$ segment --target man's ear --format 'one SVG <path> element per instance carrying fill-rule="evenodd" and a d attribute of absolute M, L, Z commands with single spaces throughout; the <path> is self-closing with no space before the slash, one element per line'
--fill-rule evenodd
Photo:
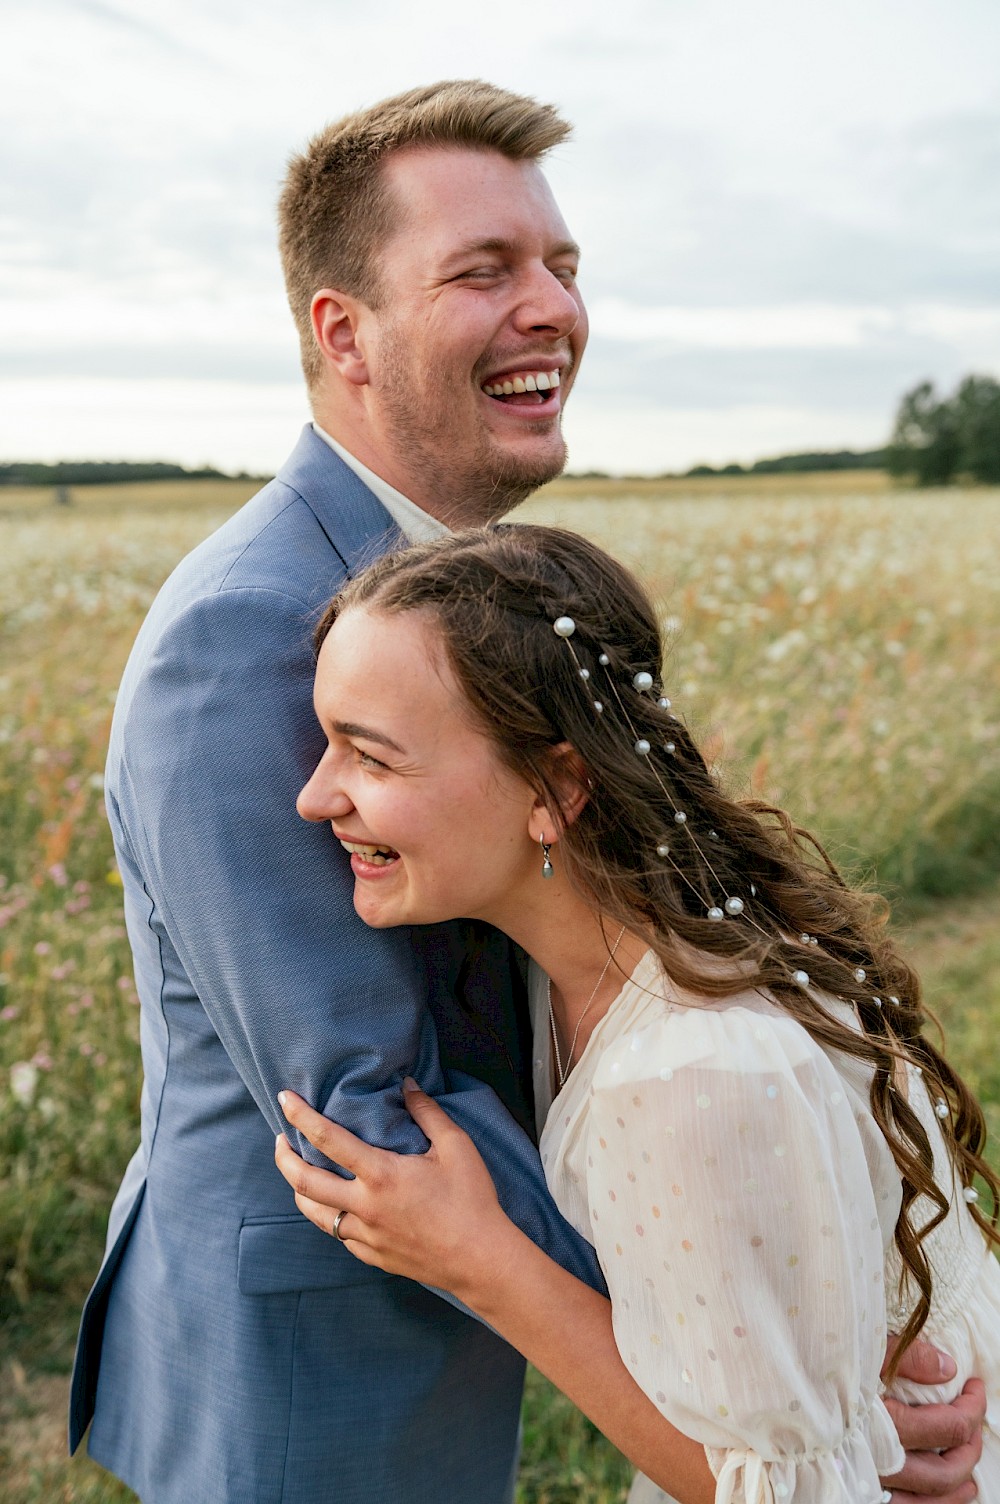
<path fill-rule="evenodd" d="M 359 337 L 364 306 L 358 299 L 333 289 L 325 288 L 314 294 L 311 305 L 311 321 L 315 339 L 326 363 L 352 385 L 366 385 L 369 380 L 368 366 Z"/>
<path fill-rule="evenodd" d="M 529 818 L 528 831 L 533 841 L 538 842 L 543 836 L 547 843 L 553 844 L 558 840 L 562 830 L 574 823 L 589 800 L 591 785 L 584 762 L 577 750 L 568 742 L 562 742 L 552 749 L 552 780 L 557 791 L 558 807 L 555 811 L 540 796 L 534 803 Z"/>

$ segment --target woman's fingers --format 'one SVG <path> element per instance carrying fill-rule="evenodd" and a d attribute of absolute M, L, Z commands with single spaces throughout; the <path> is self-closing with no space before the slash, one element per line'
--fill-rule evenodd
<path fill-rule="evenodd" d="M 310 1165 L 297 1154 L 283 1135 L 277 1135 L 275 1149 L 275 1162 L 281 1173 L 293 1190 L 297 1198 L 301 1196 L 332 1210 L 332 1215 L 342 1208 L 354 1209 L 361 1191 L 358 1181 L 349 1180 L 330 1171 Z"/>
<path fill-rule="evenodd" d="M 406 1077 L 403 1082 L 404 1102 L 410 1114 L 432 1144 L 455 1128 L 453 1121 L 439 1105 L 421 1089 L 412 1077 Z"/>
<path fill-rule="evenodd" d="M 287 1121 L 327 1158 L 356 1175 L 372 1174 L 380 1151 L 371 1147 L 345 1129 L 317 1112 L 292 1091 L 281 1091 L 277 1098 Z"/>

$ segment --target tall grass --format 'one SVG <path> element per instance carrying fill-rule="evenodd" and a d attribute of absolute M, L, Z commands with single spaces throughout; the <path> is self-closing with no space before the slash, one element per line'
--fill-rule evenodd
<path fill-rule="evenodd" d="M 551 488 L 523 512 L 588 532 L 639 569 L 660 602 L 670 641 L 669 684 L 675 707 L 700 732 L 733 788 L 776 799 L 821 834 L 853 869 L 888 883 L 912 912 L 948 897 L 948 916 L 922 940 L 958 1058 L 983 1094 L 996 1127 L 1000 1085 L 992 1044 L 1000 1012 L 996 980 L 1000 952 L 988 927 L 997 903 L 963 900 L 1000 876 L 1000 574 L 1000 492 L 892 493 L 862 476 L 829 487 L 782 478 L 778 485 Z M 64 1465 L 46 1385 L 67 1366 L 77 1308 L 99 1260 L 108 1206 L 136 1138 L 139 1088 L 137 1003 L 102 795 L 102 767 L 115 689 L 136 627 L 166 572 L 251 489 L 167 486 L 82 493 L 75 507 L 55 509 L 44 495 L 9 493 L 0 500 L 0 641 L 0 1290 L 3 1354 L 0 1504 L 111 1504 L 129 1497 L 83 1460 Z M 560 1397 L 535 1378 L 528 1398 L 522 1504 L 609 1504 L 623 1497 L 628 1469 Z"/>

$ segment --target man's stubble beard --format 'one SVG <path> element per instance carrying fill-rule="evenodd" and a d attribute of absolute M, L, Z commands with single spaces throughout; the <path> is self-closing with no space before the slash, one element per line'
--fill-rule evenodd
<path fill-rule="evenodd" d="M 436 517 L 453 527 L 485 525 L 507 514 L 541 485 L 561 474 L 568 453 L 560 431 L 558 446 L 532 460 L 509 454 L 481 427 L 475 447 L 453 448 L 446 416 L 451 404 L 446 386 L 430 391 L 427 383 L 409 379 L 403 335 L 391 330 L 384 338 L 380 363 L 382 367 L 381 395 L 388 414 L 388 431 L 402 469 L 414 479 Z M 463 388 L 457 399 L 464 405 L 469 389 Z M 436 415 L 433 426 L 427 421 L 431 412 Z"/>

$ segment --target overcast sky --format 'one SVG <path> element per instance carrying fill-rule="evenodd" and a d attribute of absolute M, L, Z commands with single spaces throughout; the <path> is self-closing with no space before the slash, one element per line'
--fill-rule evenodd
<path fill-rule="evenodd" d="M 576 124 L 575 138 L 550 161 L 549 174 L 570 227 L 585 249 L 580 281 L 593 318 L 591 345 L 566 418 L 572 467 L 646 472 L 806 448 L 865 447 L 883 441 L 900 393 L 926 376 L 947 388 L 968 370 L 1000 374 L 1000 3 L 988 0 L 571 0 L 509 0 L 488 7 L 463 0 L 171 0 L 0 0 L 0 458 L 143 457 L 270 471 L 283 460 L 308 412 L 275 248 L 274 205 L 286 158 L 329 119 L 405 87 L 443 77 L 480 76 L 558 104 Z"/>

